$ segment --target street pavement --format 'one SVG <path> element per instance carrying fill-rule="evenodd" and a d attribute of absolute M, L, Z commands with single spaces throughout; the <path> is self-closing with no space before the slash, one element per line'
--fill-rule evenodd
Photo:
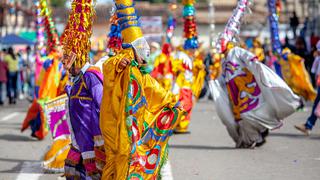
<path fill-rule="evenodd" d="M 169 158 L 171 166 L 172 175 L 175 180 L 235 180 L 301 180 L 315 180 L 320 179 L 320 129 L 318 123 L 312 132 L 311 136 L 307 137 L 296 131 L 293 126 L 295 124 L 303 123 L 310 112 L 310 106 L 303 112 L 297 112 L 285 120 L 284 126 L 280 129 L 271 132 L 266 144 L 262 147 L 254 149 L 235 149 L 234 144 L 215 112 L 213 102 L 204 100 L 198 102 L 193 111 L 190 129 L 191 134 L 174 135 L 170 142 Z M 30 137 L 30 130 L 23 133 L 20 132 L 20 127 L 27 110 L 29 103 L 25 101 L 18 101 L 18 105 L 0 107 L 0 180 L 33 180 L 40 179 L 46 180 L 65 179 L 58 177 L 62 174 L 43 174 L 41 167 L 41 158 L 51 142 L 51 137 L 47 136 L 43 141 L 38 141 Z"/>

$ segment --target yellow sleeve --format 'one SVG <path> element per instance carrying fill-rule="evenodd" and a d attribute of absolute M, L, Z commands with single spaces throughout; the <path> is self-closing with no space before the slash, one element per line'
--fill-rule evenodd
<path fill-rule="evenodd" d="M 130 144 L 128 136 L 126 129 L 125 112 L 125 107 L 127 92 L 129 81 L 129 75 L 130 69 L 128 65 L 125 69 L 119 69 L 118 66 L 121 59 L 126 58 L 131 60 L 134 56 L 132 50 L 122 50 L 119 54 L 107 60 L 103 65 L 104 79 L 103 86 L 103 95 L 100 110 L 100 126 L 101 132 L 103 136 L 105 144 L 106 160 L 106 165 L 104 166 L 102 179 L 126 179 L 129 164 L 128 163 L 130 151 Z"/>
<path fill-rule="evenodd" d="M 172 62 L 172 70 L 174 74 L 177 74 L 180 70 L 181 72 L 182 66 L 182 61 L 178 59 L 174 59 Z"/>

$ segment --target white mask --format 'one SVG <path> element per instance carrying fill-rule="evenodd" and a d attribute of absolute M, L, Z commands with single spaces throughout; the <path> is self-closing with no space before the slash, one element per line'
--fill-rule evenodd
<path fill-rule="evenodd" d="M 149 56 L 151 51 L 149 46 L 148 43 L 144 37 L 140 37 L 142 38 L 139 38 L 132 42 L 131 44 L 138 56 L 142 58 L 144 60 L 148 59 Z"/>

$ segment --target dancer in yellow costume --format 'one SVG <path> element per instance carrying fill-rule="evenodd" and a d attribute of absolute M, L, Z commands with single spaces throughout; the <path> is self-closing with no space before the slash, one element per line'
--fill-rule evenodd
<path fill-rule="evenodd" d="M 314 100 L 316 96 L 316 92 L 313 87 L 308 73 L 305 68 L 304 64 L 304 60 L 299 56 L 294 54 L 287 48 L 285 48 L 282 53 L 282 58 L 280 61 L 281 69 L 283 77 L 285 81 L 293 91 L 296 94 L 303 97 L 306 100 L 312 101 Z"/>
<path fill-rule="evenodd" d="M 172 88 L 173 78 L 172 64 L 173 58 L 171 55 L 171 53 L 172 49 L 170 44 L 166 43 L 165 43 L 162 48 L 162 53 L 158 56 L 156 58 L 154 64 L 154 68 L 152 72 L 151 71 L 151 76 L 155 78 L 162 86 L 165 90 L 170 91 L 171 91 Z"/>
<path fill-rule="evenodd" d="M 180 100 L 183 106 L 187 113 L 187 114 L 182 117 L 179 124 L 175 130 L 176 133 L 187 133 L 190 122 L 191 117 L 191 113 L 193 105 L 193 97 L 192 86 L 194 78 L 193 75 L 193 61 L 196 49 L 199 47 L 198 42 L 197 25 L 196 27 L 194 0 L 183 0 L 182 3 L 184 7 L 183 9 L 184 29 L 184 35 L 185 41 L 183 46 L 183 50 L 177 53 L 178 60 L 180 60 L 180 66 L 177 72 L 177 77 L 176 82 L 174 85 L 173 92 L 180 95 Z"/>
<path fill-rule="evenodd" d="M 218 52 L 213 52 L 212 59 L 212 65 L 210 65 L 209 69 L 210 75 L 210 79 L 213 80 L 217 79 L 222 73 L 222 68 L 221 59 L 225 57 L 224 56 L 223 54 L 216 53 Z"/>
<path fill-rule="evenodd" d="M 155 179 L 160 178 L 160 170 L 162 166 L 166 161 L 168 156 L 168 140 L 180 117 L 181 111 L 179 107 L 178 98 L 170 92 L 164 90 L 157 81 L 150 76 L 144 69 L 146 65 L 145 59 L 148 57 L 150 49 L 146 41 L 143 36 L 132 0 L 120 0 L 115 2 L 117 7 L 117 13 L 123 39 L 123 48 L 116 56 L 112 57 L 105 62 L 103 66 L 104 78 L 104 85 L 102 102 L 100 114 L 100 125 L 105 144 L 106 160 L 106 164 L 103 170 L 102 180 L 148 179 Z"/>
<path fill-rule="evenodd" d="M 176 77 L 174 85 L 172 90 L 173 94 L 179 95 L 179 100 L 182 104 L 183 108 L 187 113 L 182 116 L 180 121 L 176 129 L 175 128 L 175 133 L 187 133 L 190 122 L 191 116 L 191 112 L 193 105 L 193 99 L 192 86 L 193 76 L 192 69 L 193 63 L 191 59 L 186 53 L 187 52 L 183 50 L 179 50 L 176 54 L 176 60 L 174 60 L 173 67 L 174 76 Z"/>
<path fill-rule="evenodd" d="M 250 51 L 257 56 L 257 57 L 260 62 L 264 62 L 265 60 L 264 50 L 263 49 L 260 41 L 256 38 L 253 41 L 253 47 Z"/>
<path fill-rule="evenodd" d="M 198 50 L 195 54 L 195 58 L 193 62 L 193 69 L 192 67 L 193 75 L 193 80 L 192 89 L 193 95 L 195 98 L 196 101 L 198 99 L 203 87 L 205 79 L 206 74 L 205 67 L 205 66 L 203 62 L 204 58 L 202 53 Z"/>

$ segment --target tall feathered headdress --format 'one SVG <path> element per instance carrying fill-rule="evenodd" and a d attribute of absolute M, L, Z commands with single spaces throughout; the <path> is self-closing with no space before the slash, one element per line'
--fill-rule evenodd
<path fill-rule="evenodd" d="M 44 30 L 43 17 L 41 15 L 41 9 L 39 0 L 34 0 L 35 7 L 35 11 L 36 21 L 35 20 L 36 26 L 36 39 L 37 37 L 36 51 L 43 55 L 46 53 L 45 44 Z"/>
<path fill-rule="evenodd" d="M 65 29 L 63 34 L 62 41 L 64 53 L 68 55 L 74 54 L 76 57 L 75 66 L 81 68 L 89 60 L 89 56 L 91 45 L 90 38 L 92 34 L 92 27 L 94 14 L 94 10 L 92 0 L 73 0 L 71 5 L 72 9 Z"/>
<path fill-rule="evenodd" d="M 277 1 L 275 0 L 268 0 L 269 15 L 269 19 L 271 38 L 271 43 L 273 52 L 277 55 L 281 55 L 282 53 L 282 46 L 280 40 L 278 26 L 279 17 L 278 14 L 279 13 L 277 10 Z"/>
<path fill-rule="evenodd" d="M 146 40 L 143 36 L 142 29 L 141 31 L 140 25 L 139 18 L 134 7 L 134 3 L 133 0 L 114 0 L 117 9 L 116 13 L 118 18 L 118 22 L 120 27 L 121 34 L 123 38 L 123 42 L 122 47 L 125 48 L 130 48 L 132 47 L 139 56 L 145 59 L 149 56 L 150 52 L 150 48 Z"/>
<path fill-rule="evenodd" d="M 111 13 L 110 24 L 110 31 L 108 35 L 108 38 L 107 47 L 110 51 L 111 53 L 115 53 L 121 50 L 122 44 L 122 39 L 120 30 L 120 26 L 119 25 L 117 16 L 115 12 L 115 9 L 113 9 Z"/>
<path fill-rule="evenodd" d="M 56 29 L 55 24 L 51 16 L 51 11 L 48 6 L 47 0 L 40 0 L 40 5 L 41 11 L 40 15 L 42 16 L 43 20 L 44 27 L 47 35 L 47 52 L 49 53 L 53 51 L 57 51 L 58 46 L 60 46 L 60 43 L 58 34 Z"/>

